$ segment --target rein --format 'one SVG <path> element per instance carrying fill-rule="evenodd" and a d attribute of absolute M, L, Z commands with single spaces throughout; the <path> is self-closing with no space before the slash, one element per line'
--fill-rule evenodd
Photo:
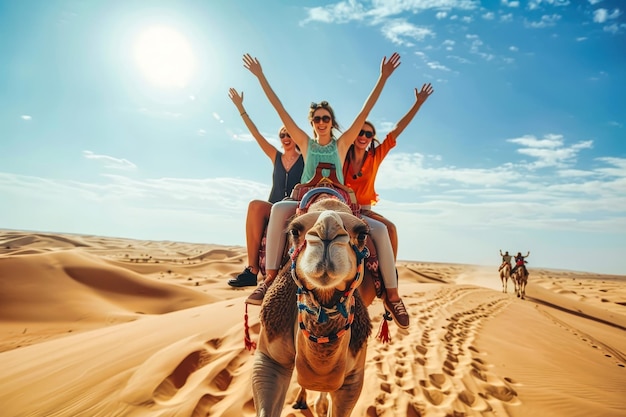
<path fill-rule="evenodd" d="M 366 246 L 361 252 L 354 244 L 352 248 L 355 252 L 357 259 L 357 271 L 351 284 L 333 307 L 326 307 L 319 304 L 313 293 L 305 288 L 297 276 L 296 271 L 296 261 L 299 254 L 306 247 L 306 240 L 299 247 L 291 250 L 291 275 L 297 286 L 298 322 L 299 327 L 304 336 L 313 342 L 321 344 L 331 342 L 336 340 L 343 336 L 351 326 L 354 319 L 355 307 L 353 294 L 356 289 L 362 282 L 364 275 L 364 259 L 369 256 L 369 251 Z M 335 316 L 339 314 L 348 320 L 346 325 L 334 333 L 326 336 L 321 336 L 313 335 L 306 327 L 304 323 L 305 313 L 316 317 L 318 323 L 326 323 L 330 316 Z M 306 303 L 308 298 L 309 304 Z"/>

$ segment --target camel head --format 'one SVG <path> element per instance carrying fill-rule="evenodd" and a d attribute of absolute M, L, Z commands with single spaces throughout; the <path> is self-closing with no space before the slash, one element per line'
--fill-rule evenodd
<path fill-rule="evenodd" d="M 330 300 L 336 291 L 345 291 L 356 277 L 360 261 L 358 257 L 365 249 L 368 227 L 365 222 L 353 215 L 350 207 L 335 198 L 324 198 L 317 201 L 310 206 L 307 213 L 298 216 L 292 220 L 288 228 L 294 253 L 295 273 L 302 284 L 309 291 L 314 290 L 320 303 Z"/>

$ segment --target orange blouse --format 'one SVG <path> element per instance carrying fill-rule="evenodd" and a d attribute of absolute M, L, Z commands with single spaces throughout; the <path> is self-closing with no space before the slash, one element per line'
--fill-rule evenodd
<path fill-rule="evenodd" d="M 375 154 L 371 147 L 367 152 L 367 156 L 360 171 L 355 171 L 351 165 L 348 157 L 343 166 L 343 173 L 345 185 L 351 188 L 355 193 L 357 201 L 360 205 L 375 205 L 379 199 L 378 195 L 375 190 L 375 182 L 378 170 L 383 160 L 392 148 L 396 146 L 396 138 L 388 134 L 381 144 L 375 148 Z M 358 176 L 359 172 L 363 175 Z"/>

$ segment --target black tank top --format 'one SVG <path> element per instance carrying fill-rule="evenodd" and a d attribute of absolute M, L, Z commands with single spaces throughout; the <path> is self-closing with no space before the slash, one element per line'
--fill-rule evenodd
<path fill-rule="evenodd" d="M 304 168 L 304 161 L 301 154 L 288 172 L 286 170 L 282 162 L 282 153 L 277 151 L 274 162 L 273 177 L 273 184 L 268 201 L 274 203 L 282 200 L 290 195 L 292 190 L 301 180 L 302 173 Z"/>

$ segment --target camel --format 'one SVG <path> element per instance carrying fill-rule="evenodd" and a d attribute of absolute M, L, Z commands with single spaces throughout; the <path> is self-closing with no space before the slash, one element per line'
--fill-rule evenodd
<path fill-rule="evenodd" d="M 278 417 L 281 413 L 293 370 L 297 370 L 297 381 L 303 390 L 301 395 L 306 395 L 306 389 L 322 392 L 320 398 L 327 401 L 319 409 L 330 412 L 330 417 L 345 417 L 351 414 L 363 387 L 367 341 L 372 329 L 367 307 L 377 294 L 370 279 L 365 282 L 363 261 L 367 256 L 366 242 L 368 229 L 366 223 L 354 215 L 348 205 L 331 197 L 313 203 L 307 213 L 295 217 L 288 226 L 291 244 L 291 264 L 283 268 L 268 291 L 261 308 L 261 326 L 253 368 L 252 382 L 254 403 L 259 417 Z M 330 397 L 330 406 L 325 393 Z"/>
<path fill-rule="evenodd" d="M 503 293 L 507 293 L 508 289 L 508 281 L 509 279 L 514 280 L 511 276 L 511 266 L 508 262 L 506 265 L 499 270 L 499 274 L 502 284 L 502 289 Z"/>
<path fill-rule="evenodd" d="M 514 274 L 513 279 L 515 283 L 516 294 L 519 299 L 525 299 L 525 290 L 527 283 L 529 274 L 525 266 L 519 266 Z"/>

